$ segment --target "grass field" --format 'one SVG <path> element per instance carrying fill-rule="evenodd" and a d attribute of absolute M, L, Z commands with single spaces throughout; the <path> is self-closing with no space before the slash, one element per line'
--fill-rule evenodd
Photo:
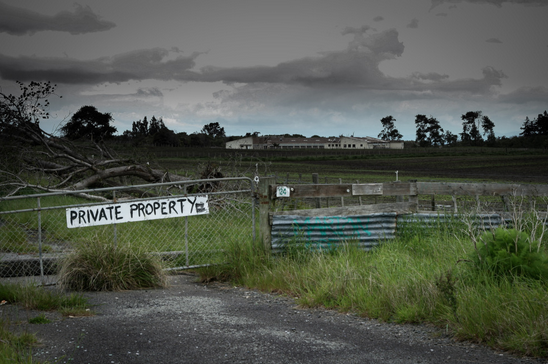
<path fill-rule="evenodd" d="M 358 180 L 362 182 L 382 182 L 395 180 L 397 170 L 399 180 L 440 181 L 462 182 L 467 181 L 537 183 L 545 183 L 548 179 L 547 150 L 533 150 L 494 148 L 445 148 L 441 149 L 415 148 L 395 151 L 385 150 L 349 151 L 303 150 L 296 152 L 291 150 L 245 151 L 228 151 L 220 149 L 202 149 L 198 151 L 171 149 L 157 150 L 157 163 L 182 175 L 196 175 L 206 163 L 212 163 L 220 167 L 225 175 L 253 175 L 257 170 L 260 176 L 276 175 L 281 179 L 286 178 L 289 172 L 290 180 L 298 180 L 299 176 L 304 180 L 310 181 L 312 173 L 318 173 L 322 184 L 328 177 L 328 183 L 334 183 L 340 178 L 349 181 Z"/>
<path fill-rule="evenodd" d="M 345 247 L 325 254 L 300 248 L 288 249 L 283 255 L 274 255 L 249 237 L 242 237 L 241 232 L 249 227 L 248 217 L 238 219 L 240 206 L 232 205 L 236 209 L 227 210 L 219 204 L 219 219 L 212 215 L 189 219 L 190 240 L 207 242 L 209 249 L 221 252 L 215 259 L 229 263 L 200 271 L 204 280 L 225 279 L 237 284 L 267 291 L 282 292 L 296 297 L 302 306 L 322 306 L 398 323 L 426 323 L 439 326 L 458 340 L 469 340 L 523 355 L 548 357 L 548 279 L 524 277 L 511 273 L 502 275 L 480 270 L 471 263 L 477 251 L 477 233 L 459 227 L 443 226 L 434 231 L 411 226 L 401 230 L 396 240 L 384 243 L 370 252 Z M 157 149 L 154 162 L 180 174 L 197 179 L 206 164 L 214 164 L 227 176 L 277 176 L 279 181 L 286 179 L 310 183 L 312 173 L 318 173 L 320 183 L 355 182 L 382 182 L 395 180 L 397 170 L 400 180 L 471 182 L 546 183 L 548 179 L 547 151 L 491 149 L 458 149 L 350 152 L 304 151 L 300 153 L 280 151 L 251 151 L 244 153 L 228 152 L 218 149 L 193 151 L 172 149 Z M 134 230 L 129 223 L 119 227 L 117 238 L 119 243 L 144 245 L 152 252 L 168 249 L 178 251 L 184 250 L 183 220 L 149 221 Z M 112 242 L 112 226 L 89 228 L 81 235 L 60 226 L 64 224 L 63 210 L 46 216 L 42 223 L 49 246 L 72 240 Z M 24 241 L 26 236 L 33 238 L 38 223 L 32 213 L 24 213 L 15 218 L 0 217 L 0 228 L 13 239 Z M 532 231 L 527 231 L 530 247 L 544 255 L 548 254 L 548 235 L 536 224 Z M 42 203 L 63 204 L 59 199 Z M 527 230 L 528 223 L 523 223 L 523 229 Z M 1 207 L 4 211 L 8 208 L 4 203 Z M 176 230 L 177 238 L 170 236 Z"/>

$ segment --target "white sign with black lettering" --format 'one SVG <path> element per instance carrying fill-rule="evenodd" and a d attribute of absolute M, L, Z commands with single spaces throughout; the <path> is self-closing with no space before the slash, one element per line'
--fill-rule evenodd
<path fill-rule="evenodd" d="M 66 213 L 67 227 L 72 228 L 130 222 L 170 218 L 188 216 L 200 215 L 209 213 L 208 200 L 208 196 L 193 196 L 191 197 L 180 197 L 164 199 L 135 202 L 127 202 L 75 208 L 67 208 Z"/>

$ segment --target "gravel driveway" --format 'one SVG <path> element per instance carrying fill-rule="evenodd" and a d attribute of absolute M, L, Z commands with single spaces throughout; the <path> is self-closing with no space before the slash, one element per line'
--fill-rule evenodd
<path fill-rule="evenodd" d="M 170 277 L 170 287 L 165 289 L 118 292 L 85 293 L 94 306 L 95 317 L 61 318 L 58 313 L 45 313 L 52 323 L 37 325 L 26 324 L 29 318 L 39 314 L 8 305 L 1 307 L 3 315 L 11 314 L 12 323 L 20 322 L 17 327 L 36 333 L 42 344 L 34 350 L 36 359 L 62 363 L 245 363 L 499 363 L 545 363 L 546 361 L 520 358 L 468 343 L 458 343 L 445 336 L 443 331 L 423 326 L 389 324 L 327 310 L 299 308 L 290 298 L 248 290 L 223 284 L 198 284 L 195 276 L 181 274 Z"/>

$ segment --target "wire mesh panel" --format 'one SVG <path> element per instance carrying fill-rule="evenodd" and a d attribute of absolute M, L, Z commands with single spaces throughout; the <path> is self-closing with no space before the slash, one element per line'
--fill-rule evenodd
<path fill-rule="evenodd" d="M 68 194 L 59 193 L 12 197 L 0 199 L 0 277 L 50 274 L 56 272 L 58 260 L 80 244 L 101 243 L 128 246 L 159 255 L 169 268 L 184 268 L 221 263 L 225 262 L 224 251 L 229 243 L 254 238 L 254 211 L 253 182 L 247 178 L 227 178 L 212 180 L 205 180 L 99 189 L 75 192 Z M 122 223 L 122 207 L 129 211 L 130 220 Z M 134 221 L 139 215 L 146 218 Z"/>

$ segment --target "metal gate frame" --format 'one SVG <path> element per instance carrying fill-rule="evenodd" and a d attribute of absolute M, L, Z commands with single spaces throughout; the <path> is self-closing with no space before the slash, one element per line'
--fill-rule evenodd
<path fill-rule="evenodd" d="M 180 196 L 190 197 L 195 196 L 216 196 L 232 194 L 248 194 L 251 201 L 251 239 L 256 240 L 255 210 L 257 205 L 256 196 L 256 182 L 247 177 L 230 177 L 228 178 L 205 179 L 135 185 L 68 191 L 62 191 L 16 196 L 0 197 L 0 209 L 4 201 L 28 199 L 36 199 L 36 207 L 16 210 L 0 211 L 0 229 L 4 224 L 2 216 L 24 213 L 36 213 L 37 227 L 38 263 L 35 256 L 28 257 L 34 267 L 34 274 L 15 272 L 17 276 L 36 275 L 37 267 L 42 280 L 46 274 L 50 273 L 46 266 L 51 264 L 50 258 L 44 258 L 43 243 L 42 212 L 79 207 L 84 207 L 108 204 L 115 204 L 120 202 L 115 193 L 131 189 L 157 189 L 156 193 L 161 191 L 161 196 L 131 199 L 136 202 L 165 199 Z M 77 195 L 97 198 L 97 193 L 112 192 L 112 198 L 101 201 L 81 204 L 68 204 L 56 206 L 45 207 L 41 205 L 41 198 Z M 238 186 L 240 181 L 246 184 L 245 188 L 241 188 L 233 190 L 187 193 L 187 187 L 208 184 L 225 184 L 230 185 L 230 181 Z M 181 266 L 166 268 L 166 270 L 176 270 L 196 268 L 211 265 L 210 263 L 194 265 L 189 264 L 188 253 L 188 216 L 185 216 L 185 226 L 184 239 L 186 258 L 185 264 Z M 7 255 L 12 255 L 12 253 L 0 253 L 0 271 L 5 272 L 9 259 L 3 259 Z M 118 245 L 117 226 L 113 223 L 113 243 Z M 174 187 L 183 194 L 175 194 L 168 191 Z M 17 260 L 21 263 L 24 259 L 20 254 Z"/>

